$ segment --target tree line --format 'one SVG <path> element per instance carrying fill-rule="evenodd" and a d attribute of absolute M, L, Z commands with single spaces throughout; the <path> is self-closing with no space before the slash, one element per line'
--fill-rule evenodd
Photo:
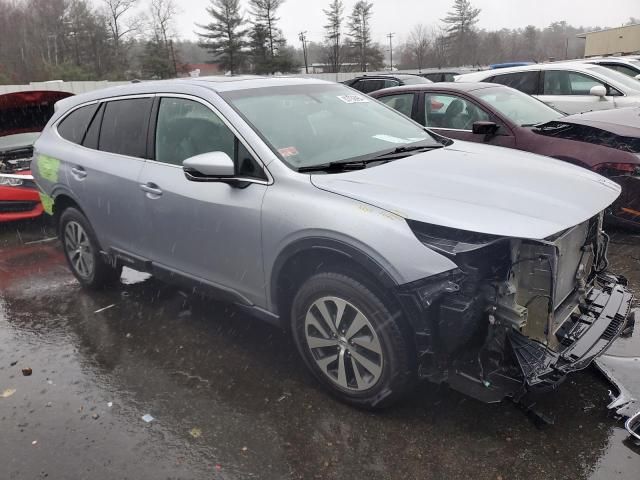
<path fill-rule="evenodd" d="M 374 71 L 386 68 L 385 55 L 388 49 L 373 41 L 372 23 L 375 7 L 373 0 L 353 0 L 348 11 L 343 0 L 330 0 L 317 11 L 325 18 L 322 38 L 310 41 L 302 31 L 296 43 L 290 45 L 279 27 L 281 7 L 285 0 L 210 0 L 205 21 L 194 26 L 198 35 L 198 41 L 179 40 L 174 25 L 175 17 L 181 12 L 178 0 L 0 0 L 0 83 L 21 83 L 44 80 L 110 80 L 168 78 L 186 74 L 190 63 L 218 63 L 222 72 L 268 74 L 304 71 L 305 65 L 320 64 L 324 72 L 357 71 Z M 563 21 L 555 22 L 543 29 L 530 25 L 523 28 L 492 31 L 477 28 L 481 11 L 468 0 L 452 0 L 451 11 L 442 19 L 426 19 L 430 26 L 419 24 L 410 29 L 405 41 L 394 47 L 394 67 L 403 69 L 478 66 L 507 61 L 541 61 L 582 57 L 584 40 L 576 38 L 577 33 L 600 27 L 574 27 Z M 628 23 L 638 23 L 638 19 L 631 18 Z"/>

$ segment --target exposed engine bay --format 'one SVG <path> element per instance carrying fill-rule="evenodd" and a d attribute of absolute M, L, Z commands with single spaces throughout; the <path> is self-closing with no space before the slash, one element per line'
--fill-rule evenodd
<path fill-rule="evenodd" d="M 603 213 L 544 240 L 514 239 L 468 232 L 460 232 L 418 223 L 410 224 L 415 234 L 425 245 L 446 255 L 458 265 L 458 269 L 411 287 L 417 294 L 426 319 L 425 328 L 417 336 L 418 350 L 421 357 L 421 376 L 435 382 L 446 382 L 453 388 L 486 402 L 496 402 L 508 397 L 518 400 L 530 391 L 555 388 L 569 372 L 585 368 L 597 357 L 626 329 L 633 295 L 626 287 L 626 280 L 606 273 L 608 237 L 602 229 Z"/>

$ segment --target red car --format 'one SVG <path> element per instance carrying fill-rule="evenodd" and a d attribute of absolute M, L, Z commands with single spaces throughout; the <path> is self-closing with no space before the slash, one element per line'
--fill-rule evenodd
<path fill-rule="evenodd" d="M 37 217 L 42 214 L 43 210 L 38 191 L 31 176 L 30 165 L 33 153 L 33 144 L 53 113 L 55 102 L 72 94 L 58 91 L 26 91 L 0 95 L 0 222 L 27 219 Z"/>
<path fill-rule="evenodd" d="M 412 85 L 385 89 L 369 94 L 441 135 L 450 138 L 518 149 L 563 160 L 597 172 L 615 181 L 622 186 L 622 194 L 609 210 L 609 220 L 636 228 L 640 227 L 640 108 L 625 108 L 591 112 L 568 116 L 517 90 L 501 85 L 486 83 L 438 83 L 422 85 Z"/>

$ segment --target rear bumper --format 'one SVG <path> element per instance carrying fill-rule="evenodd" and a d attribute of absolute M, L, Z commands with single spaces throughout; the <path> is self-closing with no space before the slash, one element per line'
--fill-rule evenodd
<path fill-rule="evenodd" d="M 598 286 L 594 287 L 586 299 L 558 331 L 556 336 L 561 345 L 555 351 L 514 331 L 509 337 L 513 350 L 524 377 L 526 385 L 531 390 L 553 388 L 569 373 L 586 368 L 595 359 L 604 354 L 616 339 L 628 328 L 633 295 L 627 288 L 625 278 L 605 275 L 599 278 Z"/>

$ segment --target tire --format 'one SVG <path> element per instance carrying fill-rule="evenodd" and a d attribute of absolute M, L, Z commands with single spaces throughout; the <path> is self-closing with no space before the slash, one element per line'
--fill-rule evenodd
<path fill-rule="evenodd" d="M 313 374 L 331 393 L 342 401 L 361 408 L 375 409 L 387 407 L 404 397 L 414 386 L 417 380 L 416 367 L 416 356 L 404 329 L 404 322 L 400 310 L 373 289 L 346 274 L 326 272 L 314 275 L 305 282 L 295 296 L 291 311 L 292 332 L 296 346 L 306 365 Z M 328 324 L 327 317 L 334 323 Z"/>
<path fill-rule="evenodd" d="M 59 237 L 62 243 L 64 254 L 70 269 L 82 286 L 89 289 L 104 289 L 118 283 L 122 272 L 122 266 L 111 266 L 104 258 L 100 252 L 101 250 L 95 234 L 88 220 L 80 211 L 73 207 L 67 207 L 60 216 L 59 229 Z"/>

